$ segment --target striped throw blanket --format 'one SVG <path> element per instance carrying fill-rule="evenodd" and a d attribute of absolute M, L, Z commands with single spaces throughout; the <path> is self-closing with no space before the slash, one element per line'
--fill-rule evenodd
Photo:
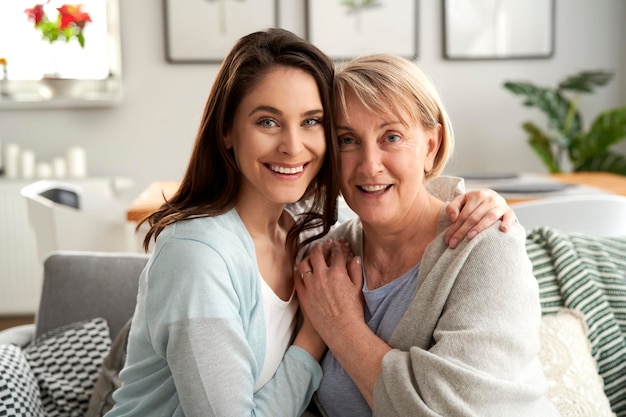
<path fill-rule="evenodd" d="M 588 336 L 594 357 L 605 385 L 604 389 L 613 410 L 620 417 L 626 417 L 626 237 L 614 238 L 606 238 L 574 233 L 565 233 L 545 227 L 539 227 L 528 232 L 526 245 L 528 253 L 533 265 L 534 274 L 538 281 L 543 314 L 554 314 L 561 306 L 581 311 L 589 329 Z"/>

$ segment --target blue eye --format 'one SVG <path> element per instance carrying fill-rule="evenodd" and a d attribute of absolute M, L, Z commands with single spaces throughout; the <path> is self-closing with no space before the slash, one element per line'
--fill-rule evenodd
<path fill-rule="evenodd" d="M 401 139 L 399 135 L 395 134 L 390 134 L 387 136 L 387 140 L 390 142 L 397 142 Z"/>
<path fill-rule="evenodd" d="M 263 127 L 267 127 L 268 128 L 277 126 L 277 124 L 274 120 L 270 119 L 262 119 L 257 123 Z"/>
<path fill-rule="evenodd" d="M 310 119 L 308 119 L 304 121 L 304 125 L 307 126 L 314 126 L 320 123 L 320 119 L 314 118 Z"/>
<path fill-rule="evenodd" d="M 341 136 L 343 137 L 339 137 L 338 140 L 339 145 L 349 145 L 354 143 L 355 142 L 354 138 L 353 138 L 349 136 Z"/>

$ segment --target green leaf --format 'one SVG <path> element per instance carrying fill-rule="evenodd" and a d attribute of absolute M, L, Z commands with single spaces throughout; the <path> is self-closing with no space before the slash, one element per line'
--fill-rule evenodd
<path fill-rule="evenodd" d="M 571 153 L 572 161 L 576 163 L 587 160 L 594 155 L 602 153 L 606 151 L 613 145 L 626 139 L 626 107 L 622 107 L 603 112 L 596 118 L 588 132 L 585 134 L 579 135 L 574 138 L 571 149 Z"/>
<path fill-rule="evenodd" d="M 626 107 L 621 107 L 602 112 L 593 123 L 587 136 L 595 138 L 593 140 L 602 146 L 607 147 L 626 139 Z"/>
<path fill-rule="evenodd" d="M 626 175 L 626 156 L 611 151 L 611 146 L 626 139 L 626 106 L 606 111 L 598 115 L 587 132 L 583 131 L 582 117 L 578 109 L 578 101 L 581 93 L 591 93 L 597 87 L 606 85 L 614 76 L 611 72 L 599 70 L 597 71 L 583 71 L 567 78 L 554 89 L 538 87 L 528 82 L 505 82 L 504 87 L 513 93 L 525 97 L 523 105 L 540 109 L 548 118 L 548 126 L 556 134 L 549 136 L 530 123 L 524 124 L 524 130 L 530 135 L 529 144 L 546 166 L 553 172 L 558 172 L 561 160 L 566 151 L 575 171 L 606 171 Z M 563 95 L 566 90 L 574 93 L 572 100 Z"/>
<path fill-rule="evenodd" d="M 522 126 L 524 130 L 529 134 L 528 142 L 531 147 L 550 172 L 555 173 L 561 171 L 553 151 L 553 145 L 554 139 L 547 135 L 539 128 L 531 122 L 525 122 Z"/>
<path fill-rule="evenodd" d="M 340 4 L 354 11 L 364 9 L 378 7 L 383 6 L 378 0 L 359 0 L 358 2 L 354 0 L 341 0 Z"/>
<path fill-rule="evenodd" d="M 574 171 L 581 172 L 596 172 L 600 171 L 613 173 L 621 175 L 626 175 L 626 156 L 608 151 L 593 156 L 584 162 L 574 167 Z"/>
<path fill-rule="evenodd" d="M 611 72 L 600 70 L 598 71 L 583 71 L 575 75 L 567 77 L 565 80 L 560 83 L 558 89 L 565 90 L 575 91 L 581 93 L 592 93 L 595 87 L 604 86 L 612 79 L 613 75 Z"/>
<path fill-rule="evenodd" d="M 524 96 L 525 98 L 524 105 L 530 107 L 537 107 L 548 117 L 549 127 L 554 130 L 569 135 L 576 135 L 582 128 L 582 117 L 578 111 L 574 111 L 569 132 L 564 132 L 567 115 L 572 104 L 569 99 L 562 95 L 558 91 L 550 89 L 539 87 L 527 82 L 505 82 L 504 87 L 514 94 Z"/>

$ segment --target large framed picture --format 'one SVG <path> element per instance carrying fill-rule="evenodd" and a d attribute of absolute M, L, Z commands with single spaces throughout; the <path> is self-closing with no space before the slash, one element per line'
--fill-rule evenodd
<path fill-rule="evenodd" d="M 443 0 L 443 36 L 444 58 L 451 60 L 522 59 L 550 58 L 554 54 L 555 32 L 555 0 Z"/>
<path fill-rule="evenodd" d="M 410 59 L 415 59 L 418 54 L 418 35 L 417 31 L 418 11 L 418 0 L 306 0 L 306 37 L 334 60 L 345 60 L 361 55 L 373 53 L 391 53 L 403 56 Z"/>
<path fill-rule="evenodd" d="M 255 31 L 277 26 L 278 17 L 278 0 L 164 0 L 165 45 L 167 61 L 174 63 L 220 63 L 225 57 L 237 40 L 243 36 Z"/>

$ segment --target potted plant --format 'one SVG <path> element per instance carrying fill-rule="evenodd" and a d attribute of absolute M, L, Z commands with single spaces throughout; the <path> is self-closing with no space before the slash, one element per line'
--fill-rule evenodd
<path fill-rule="evenodd" d="M 581 94 L 593 92 L 595 88 L 606 85 L 612 78 L 613 74 L 606 71 L 584 71 L 566 78 L 555 88 L 540 87 L 529 82 L 505 82 L 504 87 L 513 94 L 523 96 L 525 106 L 538 108 L 548 117 L 548 125 L 545 131 L 528 120 L 521 125 L 528 135 L 528 143 L 551 173 L 563 172 L 565 159 L 568 158 L 573 171 L 603 171 L 626 175 L 626 157 L 611 150 L 612 146 L 626 139 L 626 107 L 619 107 L 601 112 L 586 130 L 583 124 L 583 118 L 578 108 L 578 104 Z"/>

